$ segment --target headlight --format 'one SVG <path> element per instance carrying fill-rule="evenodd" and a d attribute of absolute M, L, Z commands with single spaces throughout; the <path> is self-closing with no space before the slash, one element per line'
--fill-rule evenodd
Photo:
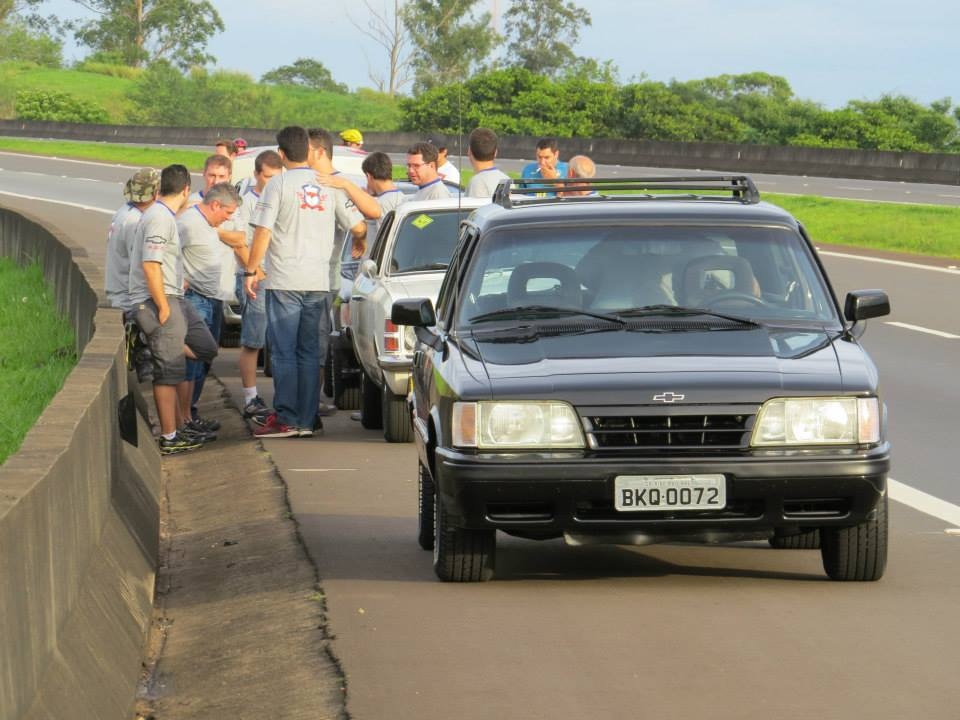
<path fill-rule="evenodd" d="M 456 402 L 453 407 L 453 445 L 460 447 L 476 447 L 480 449 L 537 449 L 584 448 L 584 440 L 582 430 L 576 413 L 571 406 L 563 402 L 541 401 L 511 402 L 482 401 L 478 402 Z"/>
<path fill-rule="evenodd" d="M 403 337 L 404 349 L 407 354 L 411 354 L 415 347 L 417 338 L 414 326 L 403 326 Z"/>
<path fill-rule="evenodd" d="M 780 398 L 767 401 L 760 410 L 751 441 L 751 446 L 842 444 L 867 444 L 879 442 L 880 436 L 879 402 L 877 398 L 830 397 L 826 398 Z"/>

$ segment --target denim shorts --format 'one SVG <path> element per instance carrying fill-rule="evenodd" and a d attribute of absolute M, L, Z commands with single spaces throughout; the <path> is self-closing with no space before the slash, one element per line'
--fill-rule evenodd
<path fill-rule="evenodd" d="M 258 286 L 256 299 L 252 299 L 244 292 L 244 279 L 243 275 L 236 275 L 237 295 L 240 303 L 242 319 L 240 341 L 241 346 L 254 349 L 262 349 L 265 345 L 267 319 L 265 307 L 265 292 L 262 286 Z"/>
<path fill-rule="evenodd" d="M 156 306 L 151 299 L 134 307 L 136 322 L 147 336 L 153 356 L 154 368 L 153 383 L 163 385 L 175 385 L 186 380 L 186 359 L 182 348 L 186 343 L 200 360 L 209 363 L 215 358 L 218 352 L 218 347 L 203 319 L 198 315 L 193 306 L 180 297 L 167 296 L 171 316 L 164 325 L 160 325 Z"/>

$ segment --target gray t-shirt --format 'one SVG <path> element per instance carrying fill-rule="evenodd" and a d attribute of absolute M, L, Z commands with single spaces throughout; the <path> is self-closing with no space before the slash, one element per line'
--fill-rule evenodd
<path fill-rule="evenodd" d="M 217 228 L 211 226 L 198 205 L 194 205 L 177 217 L 177 228 L 181 242 L 184 273 L 189 288 L 195 292 L 208 297 L 226 299 L 221 278 L 225 267 L 229 269 L 232 280 L 234 266 L 232 249 L 220 240 Z"/>
<path fill-rule="evenodd" d="M 136 229 L 130 256 L 130 301 L 132 307 L 144 302 L 151 298 L 142 266 L 143 262 L 155 262 L 160 263 L 162 271 L 164 295 L 183 297 L 183 268 L 175 213 L 160 200 L 145 211 Z"/>
<path fill-rule="evenodd" d="M 467 197 L 484 198 L 492 198 L 494 192 L 501 181 L 505 179 L 509 179 L 509 176 L 494 166 L 487 169 L 479 171 L 471 178 L 466 190 Z"/>
<path fill-rule="evenodd" d="M 441 178 L 437 179 L 420 187 L 412 199 L 417 201 L 422 200 L 442 199 L 451 197 L 450 192 Z"/>
<path fill-rule="evenodd" d="M 337 258 L 333 257 L 335 245 L 335 227 L 352 228 L 364 220 L 345 192 L 318 185 L 315 171 L 308 167 L 296 167 L 276 176 L 268 182 L 255 209 L 252 224 L 269 229 L 272 233 L 266 256 L 269 272 L 263 284 L 266 289 L 298 291 L 327 291 L 331 289 L 331 273 L 336 271 Z"/>
<path fill-rule="evenodd" d="M 105 274 L 105 293 L 112 307 L 126 310 L 131 307 L 129 288 L 130 256 L 136 228 L 142 216 L 140 209 L 128 202 L 116 212 L 112 219 L 108 234 Z"/>
<path fill-rule="evenodd" d="M 251 223 L 252 218 L 260 197 L 255 185 L 248 187 L 246 191 L 241 194 L 241 203 L 238 207 L 232 219 L 232 223 L 237 231 L 244 231 L 246 238 L 246 243 L 248 250 L 252 245 L 254 227 Z M 238 275 L 244 273 L 246 269 L 244 264 L 237 258 L 235 264 L 235 271 Z"/>

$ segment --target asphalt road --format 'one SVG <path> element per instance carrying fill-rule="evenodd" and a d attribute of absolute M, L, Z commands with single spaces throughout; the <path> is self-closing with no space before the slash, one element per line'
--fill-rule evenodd
<path fill-rule="evenodd" d="M 886 577 L 877 584 L 836 584 L 825 580 L 817 551 L 776 551 L 759 542 L 724 546 L 581 547 L 499 538 L 497 581 L 481 585 L 447 585 L 433 580 L 429 555 L 416 546 L 416 459 L 412 445 L 387 445 L 379 432 L 364 431 L 343 412 L 326 420 L 326 435 L 308 440 L 264 441 L 288 487 L 292 508 L 321 577 L 338 657 L 348 677 L 348 710 L 352 718 L 658 718 L 959 718 L 956 669 L 960 664 L 960 536 L 945 531 L 960 523 L 960 496 L 952 454 L 960 414 L 957 387 L 960 274 L 942 262 L 917 259 L 917 267 L 846 256 L 824 248 L 822 255 L 839 295 L 856 287 L 883 287 L 891 294 L 893 315 L 870 323 L 864 339 L 882 373 L 894 447 L 893 477 L 902 484 L 941 499 L 890 492 L 911 502 L 891 504 L 891 556 Z M 120 203 L 119 184 L 129 170 L 0 156 L 0 191 L 113 210 Z M 108 214 L 0 195 L 1 201 L 50 218 L 54 224 L 104 236 Z M 225 351 L 214 368 L 236 398 L 239 393 L 234 351 Z M 915 197 L 932 190 L 891 183 Z"/>

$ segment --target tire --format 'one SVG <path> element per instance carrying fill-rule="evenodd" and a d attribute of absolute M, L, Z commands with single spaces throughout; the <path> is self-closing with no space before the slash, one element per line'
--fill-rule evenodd
<path fill-rule="evenodd" d="M 360 408 L 361 398 L 361 387 L 349 385 L 346 381 L 343 369 L 342 362 L 339 358 L 339 353 L 334 351 L 331 357 L 333 393 L 334 403 L 338 409 L 345 410 L 355 410 Z"/>
<path fill-rule="evenodd" d="M 382 420 L 385 438 L 387 442 L 396 443 L 404 443 L 411 442 L 413 438 L 413 430 L 411 413 L 405 396 L 395 395 L 386 385 L 382 391 Z"/>
<path fill-rule="evenodd" d="M 364 371 L 362 375 L 360 392 L 361 396 L 361 425 L 366 429 L 381 429 L 383 425 L 381 397 L 381 391 Z"/>
<path fill-rule="evenodd" d="M 323 394 L 329 398 L 334 398 L 333 366 L 333 360 L 334 350 L 328 346 L 324 369 L 322 389 Z"/>
<path fill-rule="evenodd" d="M 884 575 L 887 558 L 888 542 L 888 501 L 886 491 L 870 517 L 860 524 L 845 528 L 821 528 L 821 552 L 824 570 L 832 580 L 843 581 L 877 581 Z"/>
<path fill-rule="evenodd" d="M 795 534 L 784 534 L 776 529 L 774 535 L 768 540 L 771 547 L 778 549 L 794 549 L 798 550 L 809 549 L 821 549 L 821 537 L 819 529 L 807 529 Z"/>
<path fill-rule="evenodd" d="M 449 523 L 441 497 L 435 493 L 434 510 L 435 541 L 433 551 L 434 572 L 439 579 L 446 582 L 481 582 L 490 580 L 493 576 L 495 564 L 495 530 L 472 530 L 455 527 Z"/>
<path fill-rule="evenodd" d="M 219 346 L 225 348 L 232 348 L 239 347 L 240 343 L 241 335 L 239 326 L 225 325 L 221 330 L 219 341 Z"/>
<path fill-rule="evenodd" d="M 433 550 L 435 537 L 434 520 L 435 487 L 430 473 L 422 464 L 418 462 L 418 543 L 423 550 Z"/>

